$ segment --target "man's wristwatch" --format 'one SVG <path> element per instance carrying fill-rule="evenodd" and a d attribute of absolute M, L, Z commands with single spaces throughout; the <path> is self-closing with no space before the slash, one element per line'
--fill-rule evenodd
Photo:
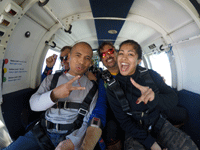
<path fill-rule="evenodd" d="M 46 76 L 52 73 L 52 68 L 50 68 L 46 67 L 43 74 L 47 75 Z"/>

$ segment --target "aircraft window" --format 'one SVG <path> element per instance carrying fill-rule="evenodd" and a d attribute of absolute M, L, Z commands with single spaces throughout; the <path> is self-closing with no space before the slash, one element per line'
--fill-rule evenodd
<path fill-rule="evenodd" d="M 142 60 L 139 65 L 142 67 L 145 67 L 143 60 Z"/>
<path fill-rule="evenodd" d="M 172 86 L 172 82 L 171 71 L 170 63 L 167 55 L 165 52 L 161 52 L 163 53 L 150 55 L 150 60 L 152 67 L 152 69 L 156 71 L 166 80 L 165 83 L 170 86 Z"/>
<path fill-rule="evenodd" d="M 60 70 L 61 69 L 60 58 L 59 60 L 60 53 L 56 51 L 49 49 L 47 52 L 47 53 L 44 60 L 43 65 L 42 72 L 43 72 L 46 66 L 46 58 L 49 58 L 47 57 L 54 55 L 52 54 L 56 54 L 58 56 L 55 64 L 53 68 L 52 73 L 55 73 L 56 70 Z"/>
<path fill-rule="evenodd" d="M 100 61 L 99 64 L 99 68 L 102 68 L 104 70 L 108 69 L 103 65 L 102 61 Z"/>

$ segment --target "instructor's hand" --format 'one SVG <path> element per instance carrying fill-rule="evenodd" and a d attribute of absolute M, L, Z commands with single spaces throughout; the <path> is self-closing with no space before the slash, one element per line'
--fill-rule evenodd
<path fill-rule="evenodd" d="M 57 56 L 58 55 L 54 54 L 46 59 L 46 63 L 47 67 L 52 68 L 54 65 L 56 61 L 57 57 Z"/>

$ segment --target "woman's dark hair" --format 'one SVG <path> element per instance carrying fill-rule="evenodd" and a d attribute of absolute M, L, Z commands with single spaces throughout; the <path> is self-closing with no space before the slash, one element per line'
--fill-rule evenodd
<path fill-rule="evenodd" d="M 132 40 L 127 40 L 125 41 L 124 41 L 120 44 L 119 49 L 121 49 L 121 46 L 125 44 L 129 44 L 133 46 L 133 47 L 136 51 L 136 52 L 138 55 L 138 59 L 142 59 L 142 51 L 141 47 L 136 41 Z"/>
<path fill-rule="evenodd" d="M 101 53 L 100 52 L 101 48 L 102 50 L 104 46 L 107 45 L 108 45 L 115 49 L 115 48 L 112 42 L 105 42 L 101 43 L 102 44 L 98 47 L 97 51 L 101 61 L 101 57 L 100 55 Z"/>

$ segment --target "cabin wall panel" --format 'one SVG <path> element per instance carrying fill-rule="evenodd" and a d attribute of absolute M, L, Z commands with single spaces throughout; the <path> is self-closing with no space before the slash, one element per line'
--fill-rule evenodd
<path fill-rule="evenodd" d="M 189 42 L 178 45 L 177 48 L 178 49 L 181 60 L 181 64 L 182 68 L 181 67 L 182 72 L 178 72 L 178 74 L 181 73 L 182 75 L 182 89 L 186 89 L 186 90 L 194 92 L 199 94 L 200 92 L 200 80 L 199 76 L 200 70 L 199 64 L 200 52 L 200 39 L 196 39 Z"/>
<path fill-rule="evenodd" d="M 6 72 L 4 76 L 6 80 L 3 85 L 3 94 L 4 94 L 16 91 L 27 88 L 29 88 L 30 83 L 30 74 L 32 73 L 30 67 L 32 66 L 32 62 L 34 62 L 33 57 L 35 54 L 36 49 L 41 39 L 46 32 L 46 30 L 26 16 L 24 16 L 17 25 L 12 34 L 8 43 L 7 49 L 4 58 L 8 60 L 8 64 L 5 64 L 4 69 L 6 69 Z M 30 30 L 30 37 L 28 38 L 25 37 L 25 33 Z"/>
<path fill-rule="evenodd" d="M 177 30 L 170 34 L 170 36 L 173 40 L 174 42 L 178 42 L 182 40 L 187 40 L 188 38 L 196 36 L 200 34 L 200 30 L 195 22 L 191 22 L 191 23 L 183 27 L 178 30 Z"/>
<path fill-rule="evenodd" d="M 196 83 L 200 82 L 200 80 L 196 77 L 199 73 L 200 69 L 198 69 L 197 65 L 199 60 L 200 54 L 199 48 L 198 48 L 200 45 L 197 41 L 199 41 L 200 39 L 192 40 L 188 40 L 189 38 L 194 37 L 200 34 L 200 31 L 198 27 L 195 22 L 193 22 L 189 24 L 170 34 L 170 36 L 175 44 L 178 42 L 182 41 L 186 41 L 184 42 L 183 42 L 174 46 L 173 46 L 172 50 L 174 51 L 176 64 L 177 72 L 177 89 L 179 90 L 184 89 L 198 93 L 197 87 Z"/>

